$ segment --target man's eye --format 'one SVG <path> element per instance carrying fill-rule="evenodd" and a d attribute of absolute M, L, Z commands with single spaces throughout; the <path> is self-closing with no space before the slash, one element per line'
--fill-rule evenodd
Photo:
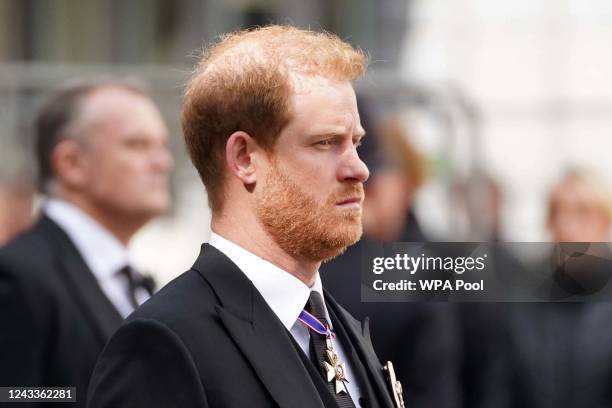
<path fill-rule="evenodd" d="M 316 143 L 317 145 L 324 146 L 331 146 L 333 143 L 334 142 L 330 139 L 325 139 L 327 140 L 322 140 Z"/>
<path fill-rule="evenodd" d="M 144 140 L 140 139 L 128 139 L 124 141 L 124 145 L 127 147 L 135 149 L 141 149 L 146 147 L 148 143 Z"/>

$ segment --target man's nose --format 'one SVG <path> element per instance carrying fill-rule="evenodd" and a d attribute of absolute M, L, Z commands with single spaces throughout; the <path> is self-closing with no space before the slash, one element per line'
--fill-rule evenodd
<path fill-rule="evenodd" d="M 152 161 L 154 168 L 162 172 L 169 172 L 173 168 L 174 162 L 173 156 L 167 147 L 163 147 L 158 149 L 153 153 L 152 157 Z"/>
<path fill-rule="evenodd" d="M 368 179 L 369 175 L 369 171 L 366 165 L 359 157 L 356 148 L 352 148 L 345 153 L 342 159 L 342 163 L 339 169 L 339 178 L 341 181 L 352 180 L 358 181 L 362 183 Z"/>

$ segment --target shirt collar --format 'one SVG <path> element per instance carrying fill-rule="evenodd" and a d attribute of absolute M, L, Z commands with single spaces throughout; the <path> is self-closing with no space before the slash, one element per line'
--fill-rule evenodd
<path fill-rule="evenodd" d="M 225 254 L 231 261 L 235 263 L 253 284 L 260 293 L 268 305 L 289 331 L 294 326 L 300 313 L 307 303 L 311 290 L 316 291 L 323 297 L 322 283 L 318 271 L 317 271 L 312 289 L 293 275 L 262 258 L 213 232 L 210 237 L 209 244 Z M 327 321 L 331 322 L 326 308 L 325 310 Z"/>
<path fill-rule="evenodd" d="M 112 278 L 115 273 L 126 265 L 130 264 L 129 250 L 111 233 L 99 223 L 76 206 L 63 200 L 53 198 L 47 200 L 43 208 L 44 213 L 61 227 L 69 237 L 83 257 L 87 265 L 99 281 Z"/>

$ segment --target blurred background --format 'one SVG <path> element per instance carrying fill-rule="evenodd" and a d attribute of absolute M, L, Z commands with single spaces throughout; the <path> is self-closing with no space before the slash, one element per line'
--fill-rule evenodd
<path fill-rule="evenodd" d="M 552 187 L 569 168 L 586 166 L 612 183 L 612 78 L 612 52 L 612 3 L 604 0 L 467 0 L 455 1 L 433 0 L 320 0 L 316 1 L 232 0 L 87 0 L 0 0 L 0 182 L 3 186 L 2 204 L 13 215 L 4 222 L 19 230 L 16 208 L 29 208 L 32 194 L 31 120 L 43 94 L 66 78 L 104 74 L 134 77 L 145 83 L 160 105 L 172 132 L 172 149 L 177 163 L 173 176 L 173 211 L 142 230 L 133 242 L 137 264 L 165 282 L 191 265 L 200 244 L 208 238 L 209 215 L 204 190 L 184 151 L 179 121 L 182 89 L 202 47 L 223 32 L 271 23 L 288 23 L 317 30 L 329 30 L 365 50 L 372 58 L 370 73 L 356 85 L 374 133 L 392 117 L 394 126 L 420 158 L 419 180 L 410 195 L 410 207 L 424 234 L 431 240 L 468 240 L 547 241 L 552 239 L 547 224 L 548 197 Z"/>

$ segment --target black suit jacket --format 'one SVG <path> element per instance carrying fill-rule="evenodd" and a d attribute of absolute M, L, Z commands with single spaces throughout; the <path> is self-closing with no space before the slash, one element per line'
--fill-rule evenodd
<path fill-rule="evenodd" d="M 205 243 L 199 257 L 192 268 L 169 284 L 131 315 L 109 342 L 99 360 L 90 384 L 88 407 L 92 408 L 131 407 L 280 407 L 303 408 L 335 406 L 334 402 L 320 397 L 303 357 L 293 342 L 289 333 L 247 277 L 223 253 Z M 392 404 L 383 379 L 382 368 L 371 346 L 367 325 L 363 327 L 327 295 L 329 311 L 338 318 L 367 373 L 369 385 L 368 406 L 390 408 Z"/>
<path fill-rule="evenodd" d="M 112 334 L 121 324 L 122 318 L 98 286 L 97 281 L 64 231 L 48 217 L 43 216 L 30 230 L 0 250 L 0 386 L 77 386 L 77 403 L 53 404 L 54 407 L 66 406 L 76 408 L 85 406 L 88 383 L 99 354 Z M 21 407 L 34 406 L 23 403 Z"/>

